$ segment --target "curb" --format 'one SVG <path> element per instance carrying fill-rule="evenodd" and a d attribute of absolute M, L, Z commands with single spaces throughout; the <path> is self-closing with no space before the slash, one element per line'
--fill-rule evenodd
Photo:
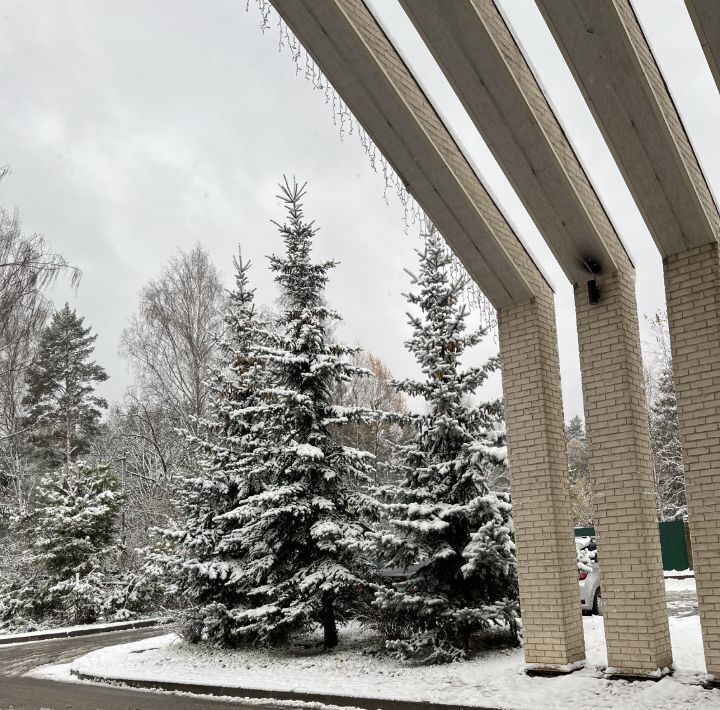
<path fill-rule="evenodd" d="M 376 698 L 364 698 L 330 694 L 290 691 L 268 690 L 249 688 L 216 686 L 179 683 L 164 681 L 151 681 L 103 677 L 72 670 L 70 674 L 82 681 L 107 684 L 119 685 L 137 689 L 188 693 L 192 694 L 254 699 L 271 701 L 292 701 L 358 708 L 367 710 L 500 710 L 496 707 L 448 704 L 426 701 L 413 701 Z"/>
<path fill-rule="evenodd" d="M 90 625 L 80 628 L 62 630 L 57 628 L 46 632 L 36 632 L 0 637 L 0 645 L 6 645 L 29 642 L 85 636 L 120 631 L 158 626 L 171 623 L 173 619 L 147 619 L 128 622 L 119 622 L 112 626 L 106 626 L 94 627 Z"/>

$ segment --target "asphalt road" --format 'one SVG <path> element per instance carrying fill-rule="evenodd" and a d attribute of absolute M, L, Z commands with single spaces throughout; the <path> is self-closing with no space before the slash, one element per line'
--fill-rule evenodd
<path fill-rule="evenodd" d="M 171 694 L 140 691 L 119 687 L 101 686 L 84 683 L 71 683 L 24 677 L 23 674 L 40 665 L 67 663 L 77 657 L 100 647 L 132 641 L 164 633 L 155 629 L 136 629 L 75 638 L 34 642 L 0 647 L 0 710 L 242 710 L 265 710 L 282 707 L 274 704 L 262 705 L 238 702 L 228 702 Z"/>

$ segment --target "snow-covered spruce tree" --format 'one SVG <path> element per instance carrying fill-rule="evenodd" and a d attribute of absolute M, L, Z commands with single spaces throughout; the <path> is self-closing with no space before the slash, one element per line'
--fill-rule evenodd
<path fill-rule="evenodd" d="M 83 462 L 77 462 L 50 472 L 42 477 L 35 492 L 34 509 L 19 525 L 30 546 L 29 572 L 21 583 L 5 589 L 0 596 L 0 617 L 22 616 L 34 622 L 48 616 L 67 623 L 86 623 L 96 621 L 103 613 L 113 611 L 105 607 L 110 594 L 105 584 L 108 574 L 114 573 L 119 547 L 118 514 L 124 501 L 117 478 L 107 465 L 93 465 Z"/>
<path fill-rule="evenodd" d="M 460 301 L 464 284 L 449 273 L 450 260 L 439 235 L 431 229 L 420 257 L 420 273 L 413 281 L 418 290 L 406 298 L 421 310 L 420 316 L 408 315 L 414 333 L 405 345 L 414 355 L 424 374 L 423 379 L 395 382 L 399 391 L 425 399 L 426 413 L 409 415 L 412 440 L 399 448 L 396 463 L 403 480 L 398 486 L 380 488 L 387 529 L 375 535 L 375 546 L 385 566 L 403 568 L 410 576 L 377 593 L 375 602 L 387 637 L 387 647 L 401 657 L 429 664 L 460 659 L 468 654 L 472 633 L 507 624 L 516 633 L 517 597 L 516 562 L 508 497 L 488 490 L 487 477 L 506 458 L 501 407 L 498 402 L 471 404 L 468 400 L 498 364 L 495 358 L 480 367 L 460 369 L 465 350 L 479 343 L 486 331 L 466 332 L 467 309 Z"/>
<path fill-rule="evenodd" d="M 684 468 L 679 428 L 677 405 L 671 362 L 666 362 L 661 371 L 657 382 L 655 397 L 650 407 L 649 422 L 654 478 L 656 483 L 658 517 L 662 521 L 681 519 L 687 514 L 687 506 L 685 490 Z"/>
<path fill-rule="evenodd" d="M 63 463 L 66 469 L 72 461 L 89 452 L 91 440 L 98 434 L 102 408 L 107 408 L 107 402 L 95 394 L 95 384 L 107 380 L 107 374 L 101 366 L 91 360 L 97 335 L 90 335 L 91 329 L 83 327 L 83 319 L 67 304 L 54 314 L 50 323 L 42 332 L 36 356 L 27 376 L 27 395 L 24 402 L 28 409 L 25 425 L 30 429 L 30 440 L 33 446 L 33 457 L 51 469 Z"/>
<path fill-rule="evenodd" d="M 264 448 L 262 459 L 264 490 L 239 502 L 236 508 L 216 519 L 234 526 L 233 547 L 239 560 L 229 578 L 248 599 L 247 609 L 234 609 L 229 615 L 232 636 L 238 641 L 280 644 L 293 632 L 322 626 L 326 648 L 338 644 L 338 622 L 367 611 L 372 598 L 374 568 L 366 553 L 367 541 L 363 515 L 375 504 L 369 496 L 358 491 L 350 482 L 370 481 L 371 454 L 338 444 L 332 434 L 336 426 L 362 419 L 367 413 L 361 409 L 335 407 L 330 403 L 334 384 L 361 371 L 346 360 L 355 350 L 331 342 L 328 329 L 340 319 L 325 303 L 324 291 L 333 262 L 312 263 L 311 248 L 316 228 L 305 220 L 302 205 L 306 187 L 285 181 L 280 196 L 287 208 L 287 222 L 278 226 L 285 245 L 285 256 L 271 256 L 270 263 L 282 296 L 276 344 L 260 347 L 260 360 L 273 377 L 273 385 L 262 394 L 266 403 L 264 429 L 257 434 Z"/>
<path fill-rule="evenodd" d="M 175 503 L 182 519 L 175 528 L 158 531 L 168 544 L 164 551 L 156 550 L 150 554 L 151 560 L 168 569 L 178 590 L 190 603 L 184 630 L 186 638 L 193 641 L 205 640 L 220 644 L 234 643 L 232 613 L 247 606 L 247 581 L 241 573 L 246 550 L 237 520 L 223 515 L 263 490 L 265 450 L 263 446 L 265 405 L 263 393 L 268 385 L 268 369 L 258 356 L 258 344 L 272 342 L 272 334 L 266 330 L 254 304 L 254 290 L 250 288 L 248 276 L 249 265 L 240 258 L 235 261 L 235 288 L 229 293 L 223 334 L 218 345 L 218 354 L 209 383 L 210 391 L 209 416 L 196 422 L 197 435 L 188 434 L 187 439 L 197 462 L 197 470 L 180 478 Z"/>

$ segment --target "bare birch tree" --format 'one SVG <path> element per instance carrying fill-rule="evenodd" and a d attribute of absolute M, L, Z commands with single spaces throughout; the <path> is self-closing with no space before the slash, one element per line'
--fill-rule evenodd
<path fill-rule="evenodd" d="M 141 292 L 138 312 L 123 333 L 121 344 L 123 354 L 128 358 L 137 380 L 135 396 L 153 408 L 160 407 L 177 427 L 192 426 L 192 418 L 201 417 L 206 412 L 208 392 L 206 377 L 211 364 L 220 327 L 225 296 L 218 272 L 206 251 L 198 245 L 189 252 L 180 251 L 170 261 L 158 279 L 150 281 Z"/>
<path fill-rule="evenodd" d="M 403 396 L 392 384 L 392 376 L 386 365 L 377 357 L 360 349 L 354 356 L 352 364 L 370 371 L 371 377 L 354 376 L 336 388 L 334 395 L 335 405 L 364 408 L 378 414 L 377 418 L 372 421 L 347 425 L 336 433 L 341 443 L 372 453 L 376 460 L 375 474 L 377 483 L 387 483 L 390 461 L 394 446 L 400 443 L 404 435 L 403 424 L 381 415 L 388 413 L 398 416 L 398 420 L 409 412 Z"/>
<path fill-rule="evenodd" d="M 6 510 L 16 511 L 25 509 L 33 486 L 34 477 L 22 450 L 23 439 L 33 424 L 27 421 L 22 401 L 26 391 L 26 374 L 32 362 L 38 337 L 52 310 L 52 304 L 44 292 L 62 275 L 67 275 L 72 286 L 76 286 L 80 278 L 79 270 L 69 265 L 63 256 L 52 251 L 44 236 L 37 234 L 23 236 L 18 211 L 10 212 L 0 207 L 0 505 Z M 6 166 L 0 169 L 0 181 L 9 172 Z"/>

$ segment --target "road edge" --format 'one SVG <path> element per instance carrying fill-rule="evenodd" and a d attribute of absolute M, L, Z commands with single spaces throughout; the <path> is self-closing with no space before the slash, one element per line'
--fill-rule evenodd
<path fill-rule="evenodd" d="M 71 669 L 71 674 L 79 680 L 103 684 L 121 685 L 135 689 L 185 693 L 226 697 L 276 701 L 292 701 L 358 708 L 367 710 L 502 710 L 497 707 L 447 704 L 427 701 L 412 701 L 383 698 L 356 697 L 319 693 L 258 689 L 252 688 L 215 686 L 196 684 L 189 684 L 166 681 L 112 678 L 85 673 Z"/>
<path fill-rule="evenodd" d="M 147 619 L 117 623 L 111 626 L 107 625 L 100 625 L 96 627 L 90 625 L 81 628 L 67 629 L 52 629 L 45 632 L 33 632 L 25 634 L 8 635 L 0 637 L 0 646 L 37 641 L 77 637 L 142 628 L 146 628 L 168 624 L 174 622 L 170 617 L 160 619 Z"/>

